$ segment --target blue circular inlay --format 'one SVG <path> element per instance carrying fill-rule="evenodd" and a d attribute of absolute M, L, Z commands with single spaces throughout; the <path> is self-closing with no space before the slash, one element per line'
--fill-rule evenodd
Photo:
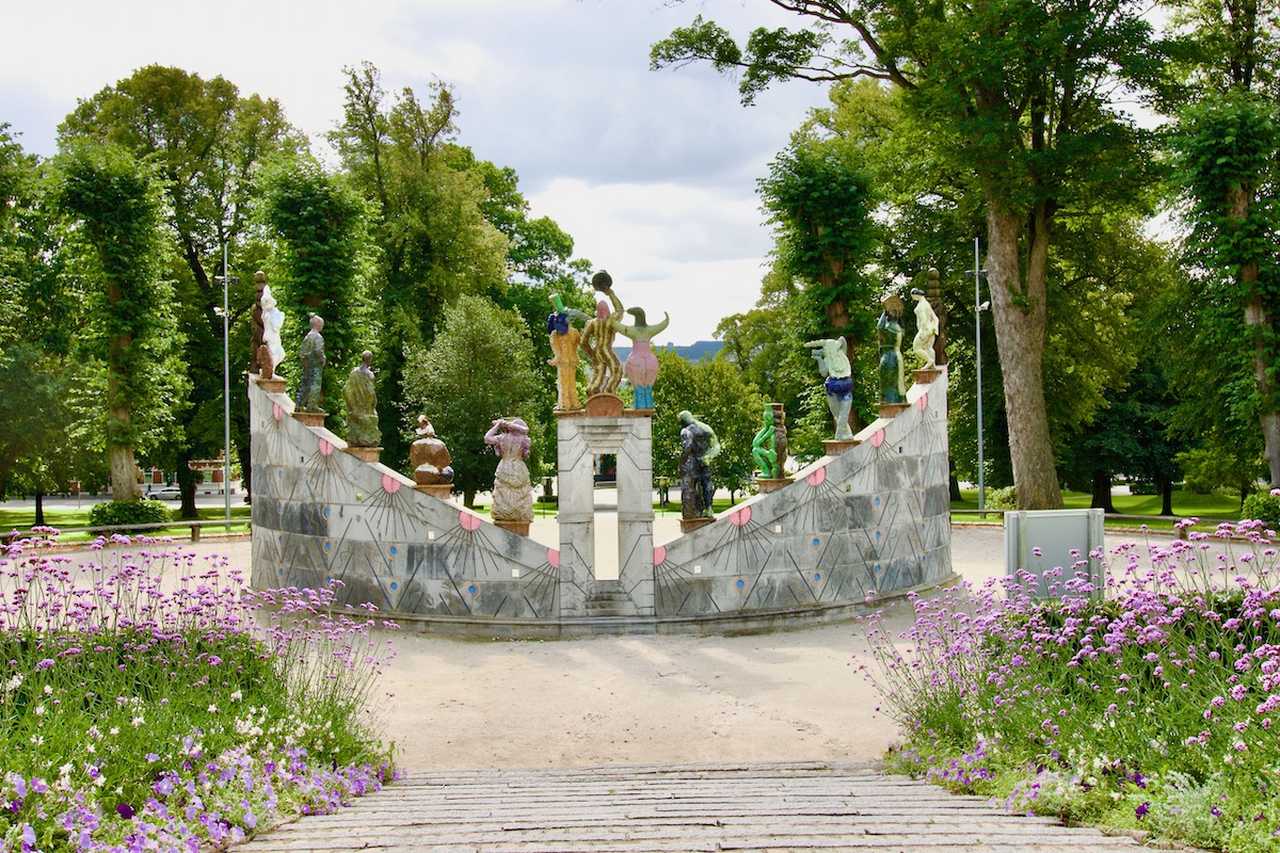
<path fill-rule="evenodd" d="M 326 541 L 324 544 L 324 548 L 326 551 L 331 550 L 332 546 L 331 542 Z"/>
<path fill-rule="evenodd" d="M 476 585 L 473 584 L 468 587 L 468 592 L 473 595 L 479 590 Z"/>
<path fill-rule="evenodd" d="M 880 571 L 881 567 L 879 563 L 877 563 L 873 565 L 873 571 L 878 572 Z"/>
<path fill-rule="evenodd" d="M 876 540 L 879 540 L 881 537 L 881 531 L 876 530 L 875 535 Z"/>
<path fill-rule="evenodd" d="M 821 539 L 817 537 L 816 537 L 812 539 L 812 545 L 816 546 L 821 544 Z"/>
<path fill-rule="evenodd" d="M 745 587 L 745 581 L 741 578 L 736 581 L 737 588 L 741 589 Z"/>
<path fill-rule="evenodd" d="M 880 504 L 880 499 L 878 496 L 874 498 L 873 502 L 875 506 L 879 506 Z"/>
<path fill-rule="evenodd" d="M 397 546 L 391 545 L 388 550 L 391 555 L 395 556 L 398 552 Z"/>
<path fill-rule="evenodd" d="M 323 507 L 322 513 L 325 518 L 331 517 L 330 516 L 331 511 L 329 506 Z"/>
<path fill-rule="evenodd" d="M 815 573 L 814 576 L 814 580 L 816 581 L 820 581 L 821 579 L 821 573 Z"/>
<path fill-rule="evenodd" d="M 394 591 L 398 589 L 398 583 L 394 581 L 390 583 L 390 589 Z"/>

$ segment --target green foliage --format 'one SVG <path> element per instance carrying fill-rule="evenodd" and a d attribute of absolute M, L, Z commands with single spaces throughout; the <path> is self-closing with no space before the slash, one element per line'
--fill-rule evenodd
<path fill-rule="evenodd" d="M 1183 451 L 1176 455 L 1176 462 L 1183 472 L 1186 488 L 1196 494 L 1207 495 L 1222 489 L 1231 489 L 1244 496 L 1251 491 L 1264 470 L 1256 453 L 1244 456 L 1236 449 L 1203 446 Z"/>
<path fill-rule="evenodd" d="M 1280 529 L 1280 496 L 1264 492 L 1256 492 L 1245 498 L 1241 514 L 1241 518 L 1264 521 L 1271 529 Z"/>
<path fill-rule="evenodd" d="M 542 428 L 538 421 L 539 399 L 543 392 L 533 365 L 534 349 L 527 327 L 518 313 L 502 309 L 483 297 L 465 294 L 445 308 L 442 329 L 429 349 L 411 349 L 405 371 L 405 384 L 410 413 L 425 412 L 452 452 L 456 488 L 463 491 L 469 506 L 476 492 L 491 489 L 497 461 L 482 439 L 496 418 L 522 416 L 529 425 L 531 437 L 538 438 Z M 539 471 L 542 449 L 535 442 L 529 460 L 530 471 Z M 391 425 L 383 424 L 384 435 Z"/>
<path fill-rule="evenodd" d="M 985 496 L 986 507 L 992 509 L 1013 510 L 1017 509 L 1017 500 L 1016 491 L 1013 486 L 1008 486 L 989 490 Z"/>
<path fill-rule="evenodd" d="M 91 507 L 89 515 L 89 526 L 96 527 L 164 523 L 171 521 L 170 511 L 164 501 L 142 499 L 125 501 L 117 500 L 96 503 Z M 125 530 L 120 532 L 127 533 L 132 531 Z"/>
<path fill-rule="evenodd" d="M 686 408 L 716 432 L 722 447 L 721 453 L 711 461 L 712 476 L 717 487 L 741 492 L 750 483 L 755 466 L 751 451 L 753 437 L 759 426 L 760 414 L 764 401 L 758 390 L 746 382 L 737 366 L 726 360 L 719 359 L 691 362 L 665 349 L 658 349 L 659 377 L 654 389 L 655 409 L 653 420 L 653 469 L 655 477 L 666 476 L 675 484 L 680 480 L 679 462 L 682 452 L 677 414 Z"/>

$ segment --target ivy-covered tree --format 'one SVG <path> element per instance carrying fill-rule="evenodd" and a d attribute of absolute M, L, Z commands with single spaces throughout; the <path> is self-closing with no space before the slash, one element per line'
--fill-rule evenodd
<path fill-rule="evenodd" d="M 406 396 L 412 413 L 425 413 L 450 449 L 455 473 L 455 488 L 463 492 L 466 506 L 474 506 L 476 492 L 491 490 L 497 461 L 482 439 L 496 418 L 522 417 L 529 424 L 531 437 L 542 435 L 537 417 L 540 386 L 533 364 L 534 350 L 527 326 L 518 313 L 501 308 L 482 296 L 462 295 L 444 309 L 443 326 L 430 347 L 411 349 L 405 371 Z M 528 464 L 536 477 L 542 450 L 535 441 Z"/>
<path fill-rule="evenodd" d="M 1110 93 L 1118 84 L 1143 89 L 1153 82 L 1161 64 L 1138 0 L 1100 0 L 1063 4 L 1026 0 L 972 4 L 918 0 L 773 0 L 775 6 L 796 14 L 797 28 L 755 29 L 742 47 L 721 27 L 700 17 L 653 46 L 650 63 L 656 68 L 702 60 L 723 71 L 743 70 L 739 88 L 746 103 L 779 78 L 837 82 L 864 77 L 887 81 L 904 91 L 906 108 L 922 119 L 914 142 L 977 185 L 985 208 L 988 273 L 1009 427 L 1009 440 L 1019 507 L 1048 508 L 1062 506 L 1043 382 L 1050 284 L 1049 256 L 1057 225 L 1073 211 L 1130 196 L 1149 181 L 1142 152 L 1143 134 L 1111 104 Z"/>
<path fill-rule="evenodd" d="M 172 428 L 189 388 L 176 356 L 183 340 L 174 327 L 171 284 L 163 277 L 166 257 L 162 189 L 152 170 L 123 148 L 111 144 L 73 143 L 57 159 L 56 203 L 75 224 L 72 233 L 80 249 L 80 273 L 90 285 L 88 310 L 92 320 L 81 339 L 81 352 L 103 363 L 101 395 L 105 419 L 105 437 L 113 499 L 126 501 L 140 497 L 135 456 L 157 445 Z"/>

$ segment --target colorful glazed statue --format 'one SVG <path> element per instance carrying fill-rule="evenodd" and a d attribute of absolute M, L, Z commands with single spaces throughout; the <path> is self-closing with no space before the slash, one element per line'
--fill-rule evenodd
<path fill-rule="evenodd" d="M 606 271 L 599 271 L 592 279 L 593 287 L 608 297 L 597 301 L 596 316 L 588 321 L 583 332 L 582 347 L 591 363 L 591 379 L 588 389 L 588 396 L 599 394 L 615 394 L 621 381 L 621 365 L 613 349 L 615 339 L 620 325 L 619 318 L 623 312 L 623 306 L 616 294 L 612 291 L 612 279 Z"/>
<path fill-rule="evenodd" d="M 763 479 L 778 479 L 781 475 L 776 445 L 776 431 L 774 410 L 772 404 L 765 403 L 763 409 L 762 427 L 754 434 L 752 446 L 752 454 L 759 471 L 759 476 Z"/>
<path fill-rule="evenodd" d="M 433 426 L 425 414 L 418 417 L 417 438 L 411 445 L 409 454 L 415 482 L 420 485 L 442 485 L 452 483 L 454 478 L 451 456 L 444 442 L 436 436 Z"/>
<path fill-rule="evenodd" d="M 347 412 L 348 435 L 347 440 L 349 445 L 355 447 L 378 447 L 382 444 L 376 407 L 375 377 L 372 368 L 373 354 L 369 351 L 364 351 L 359 365 L 351 371 L 344 386 L 344 396 Z"/>
<path fill-rule="evenodd" d="M 890 292 L 882 298 L 883 311 L 877 323 L 877 335 L 880 349 L 879 374 L 881 390 L 881 402 L 888 404 L 904 404 L 906 400 L 903 361 L 900 349 L 903 333 L 900 319 L 903 308 L 902 300 L 896 293 Z"/>
<path fill-rule="evenodd" d="M 256 297 L 252 308 L 250 320 L 251 334 L 249 372 L 264 378 L 270 378 L 270 370 L 264 377 L 261 371 L 260 359 L 264 352 L 264 331 L 262 298 L 266 283 L 266 274 L 260 270 L 255 273 L 254 278 Z"/>
<path fill-rule="evenodd" d="M 786 412 L 782 403 L 771 403 L 774 420 L 774 441 L 776 456 L 776 466 L 780 477 L 786 477 L 785 465 L 789 455 L 788 433 L 786 421 Z"/>
<path fill-rule="evenodd" d="M 297 396 L 297 410 L 304 412 L 322 412 L 323 396 L 322 380 L 325 363 L 325 344 L 321 332 L 325 323 L 321 317 L 313 314 L 310 319 L 310 329 L 304 338 L 299 353 L 301 372 Z"/>
<path fill-rule="evenodd" d="M 578 350 L 584 334 L 572 325 L 574 319 L 586 320 L 588 315 L 576 309 L 566 307 L 560 294 L 554 293 L 549 298 L 555 310 L 547 316 L 547 325 L 553 357 L 547 362 L 557 369 L 557 409 L 561 411 L 574 411 L 582 408 L 577 391 L 577 369 L 579 362 Z"/>
<path fill-rule="evenodd" d="M 494 420 L 484 439 L 500 457 L 494 479 L 492 515 L 493 521 L 521 522 L 527 523 L 532 521 L 533 491 L 526 462 L 530 449 L 529 428 L 522 418 Z"/>
<path fill-rule="evenodd" d="M 260 378 L 269 379 L 273 377 L 276 369 L 285 357 L 285 352 L 281 339 L 281 331 L 284 320 L 284 313 L 279 309 L 269 286 L 265 284 L 259 301 L 263 326 L 263 339 L 258 351 L 258 369 Z"/>
<path fill-rule="evenodd" d="M 916 304 L 914 311 L 917 324 L 917 331 L 912 343 L 912 350 L 924 361 L 923 368 L 931 370 L 936 368 L 935 340 L 939 332 L 939 320 L 924 291 L 914 287 L 910 293 Z"/>
<path fill-rule="evenodd" d="M 694 418 L 688 410 L 678 413 L 678 421 L 681 426 L 681 440 L 683 451 L 680 463 L 682 494 L 682 517 L 688 519 L 715 517 L 712 510 L 714 490 L 709 463 L 720 453 L 721 447 L 713 428 Z"/>
<path fill-rule="evenodd" d="M 633 341 L 633 348 L 624 366 L 625 373 L 634 391 L 634 409 L 652 409 L 654 405 L 653 390 L 659 368 L 659 363 L 651 345 L 652 339 L 666 329 L 670 321 L 669 315 L 664 312 L 664 320 L 653 326 L 646 325 L 646 315 L 644 309 L 637 307 L 631 307 L 625 312 L 635 317 L 635 324 L 630 326 L 619 324 L 618 331 Z"/>
<path fill-rule="evenodd" d="M 843 337 L 829 339 L 822 339 L 806 342 L 805 346 L 811 350 L 811 354 L 817 363 L 821 375 L 825 377 L 824 384 L 828 405 L 833 417 L 836 440 L 850 441 L 853 436 L 849 421 L 852 404 L 852 391 L 851 366 L 847 350 L 847 342 Z"/>

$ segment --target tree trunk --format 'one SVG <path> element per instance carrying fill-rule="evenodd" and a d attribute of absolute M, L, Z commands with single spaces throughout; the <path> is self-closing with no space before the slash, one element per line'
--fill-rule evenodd
<path fill-rule="evenodd" d="M 35 495 L 35 515 L 34 526 L 45 526 L 44 504 L 43 506 L 44 494 L 43 488 L 37 487 Z"/>
<path fill-rule="evenodd" d="M 177 466 L 177 477 L 180 489 L 181 505 L 178 518 L 192 520 L 198 518 L 198 513 L 195 501 L 196 473 L 190 468 L 191 454 L 185 447 L 178 455 Z"/>
<path fill-rule="evenodd" d="M 962 493 L 961 493 L 958 479 L 955 473 L 955 467 L 954 460 L 949 457 L 949 499 L 952 501 L 959 501 L 963 499 Z"/>
<path fill-rule="evenodd" d="M 1165 478 L 1159 479 L 1159 485 L 1162 501 L 1162 505 L 1161 514 L 1167 516 L 1174 515 L 1172 503 L 1173 484 L 1171 479 Z"/>
<path fill-rule="evenodd" d="M 1092 475 L 1092 491 L 1091 508 L 1101 508 L 1108 513 L 1116 512 L 1112 497 L 1112 484 L 1110 471 L 1105 470 L 1095 470 Z"/>
<path fill-rule="evenodd" d="M 988 196 L 988 276 L 1003 383 L 1014 481 L 1019 509 L 1051 509 L 1063 506 L 1048 424 L 1043 381 L 1043 356 L 1046 326 L 1046 278 L 1050 220 L 1043 206 L 1038 208 L 1031 227 L 1025 288 L 1021 271 L 1019 238 L 1025 221 Z"/>
<path fill-rule="evenodd" d="M 468 488 L 463 491 L 464 497 L 464 506 L 470 509 L 474 509 L 476 492 L 474 488 Z"/>
<path fill-rule="evenodd" d="M 136 466 L 132 447 L 125 445 L 114 445 L 109 447 L 108 456 L 112 499 L 118 501 L 136 500 L 142 497 L 136 476 Z"/>

